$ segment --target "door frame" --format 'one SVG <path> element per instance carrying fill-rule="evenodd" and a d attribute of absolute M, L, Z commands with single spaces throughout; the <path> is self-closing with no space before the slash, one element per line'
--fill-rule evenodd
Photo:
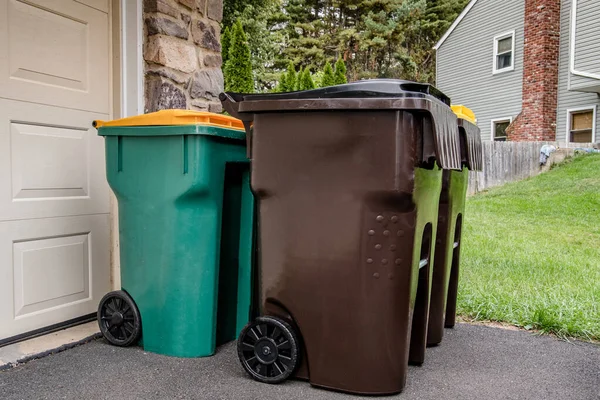
<path fill-rule="evenodd" d="M 114 118 L 122 118 L 137 115 L 144 113 L 144 70 L 143 47 L 143 9 L 142 0 L 112 0 L 111 8 L 112 12 L 112 22 L 113 66 L 113 112 Z M 113 23 L 118 20 L 118 24 Z"/>
<path fill-rule="evenodd" d="M 142 0 L 111 0 L 111 28 L 112 38 L 111 43 L 112 47 L 112 91 L 111 98 L 113 102 L 112 107 L 113 119 L 122 118 L 145 113 L 144 88 L 143 28 L 144 21 Z M 111 263 L 110 281 L 112 290 L 121 289 L 118 214 L 118 206 L 116 198 L 111 190 L 110 213 L 111 224 L 110 239 L 111 253 L 110 257 Z"/>

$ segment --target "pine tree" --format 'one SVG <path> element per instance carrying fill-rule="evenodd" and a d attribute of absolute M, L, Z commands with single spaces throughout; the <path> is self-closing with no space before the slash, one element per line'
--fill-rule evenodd
<path fill-rule="evenodd" d="M 312 76 L 308 67 L 304 69 L 304 70 L 301 74 L 301 79 L 299 79 L 300 82 L 298 91 L 299 90 L 308 90 L 315 89 L 315 84 L 312 78 Z"/>
<path fill-rule="evenodd" d="M 230 39 L 228 60 L 225 66 L 225 87 L 227 91 L 246 93 L 254 93 L 254 84 L 252 72 L 251 56 L 246 37 L 240 19 L 233 26 Z"/>
<path fill-rule="evenodd" d="M 335 64 L 335 69 L 334 82 L 337 86 L 339 84 L 343 84 L 347 83 L 347 79 L 346 74 L 347 71 L 345 63 L 340 57 Z"/>
<path fill-rule="evenodd" d="M 287 80 L 287 76 L 285 72 L 280 75 L 277 86 L 274 88 L 273 92 L 278 93 L 286 92 Z"/>
<path fill-rule="evenodd" d="M 342 74 L 349 81 L 368 78 L 398 78 L 429 82 L 435 82 L 435 52 L 431 49 L 470 0 L 251 0 L 225 0 L 223 26 L 231 26 L 236 19 L 240 19 L 247 36 L 251 54 L 255 89 L 267 91 L 276 85 L 281 89 L 280 75 L 285 72 L 290 61 L 302 71 L 307 67 L 322 72 L 312 77 L 322 86 L 326 61 L 341 58 L 345 61 L 346 73 Z M 295 90 L 294 86 L 286 90 Z"/>
<path fill-rule="evenodd" d="M 329 61 L 328 60 L 324 67 L 323 76 L 321 82 L 321 87 L 326 87 L 335 85 L 335 78 L 334 71 Z"/>
<path fill-rule="evenodd" d="M 284 87 L 284 91 L 287 92 L 295 91 L 299 80 L 300 80 L 298 75 L 296 72 L 294 64 L 290 61 L 287 68 L 286 78 Z"/>
<path fill-rule="evenodd" d="M 229 27 L 226 27 L 223 32 L 221 36 L 221 42 L 222 52 L 221 50 L 222 58 L 222 65 L 225 66 L 229 56 L 231 33 Z"/>

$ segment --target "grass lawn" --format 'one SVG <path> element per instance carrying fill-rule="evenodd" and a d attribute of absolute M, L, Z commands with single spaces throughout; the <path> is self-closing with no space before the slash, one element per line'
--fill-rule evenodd
<path fill-rule="evenodd" d="M 587 155 L 572 159 L 544 174 L 524 181 L 509 184 L 472 197 L 468 200 L 464 226 L 458 309 L 459 314 L 477 320 L 500 321 L 565 337 L 574 337 L 590 340 L 600 340 L 600 155 Z"/>

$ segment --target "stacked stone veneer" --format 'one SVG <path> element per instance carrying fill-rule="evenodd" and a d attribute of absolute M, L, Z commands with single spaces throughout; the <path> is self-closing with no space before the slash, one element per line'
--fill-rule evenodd
<path fill-rule="evenodd" d="M 146 112 L 175 108 L 219 112 L 223 111 L 217 95 L 223 91 L 223 77 L 221 69 L 220 21 L 222 20 L 223 0 L 144 0 L 144 38 L 145 80 L 145 106 Z"/>

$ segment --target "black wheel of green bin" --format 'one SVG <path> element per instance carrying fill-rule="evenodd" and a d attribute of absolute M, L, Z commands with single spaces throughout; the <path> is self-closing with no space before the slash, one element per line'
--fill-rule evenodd
<path fill-rule="evenodd" d="M 133 300 L 126 292 L 120 290 L 111 292 L 105 295 L 100 302 L 97 317 L 101 333 L 108 342 L 113 345 L 125 347 L 135 344 L 139 339 L 141 335 L 141 320 L 139 312 Z"/>
<path fill-rule="evenodd" d="M 282 382 L 292 375 L 299 365 L 299 340 L 292 327 L 288 323 L 278 318 L 266 316 L 258 318 L 254 321 L 249 323 L 241 332 L 237 343 L 238 355 L 244 369 L 257 381 L 274 384 Z"/>

